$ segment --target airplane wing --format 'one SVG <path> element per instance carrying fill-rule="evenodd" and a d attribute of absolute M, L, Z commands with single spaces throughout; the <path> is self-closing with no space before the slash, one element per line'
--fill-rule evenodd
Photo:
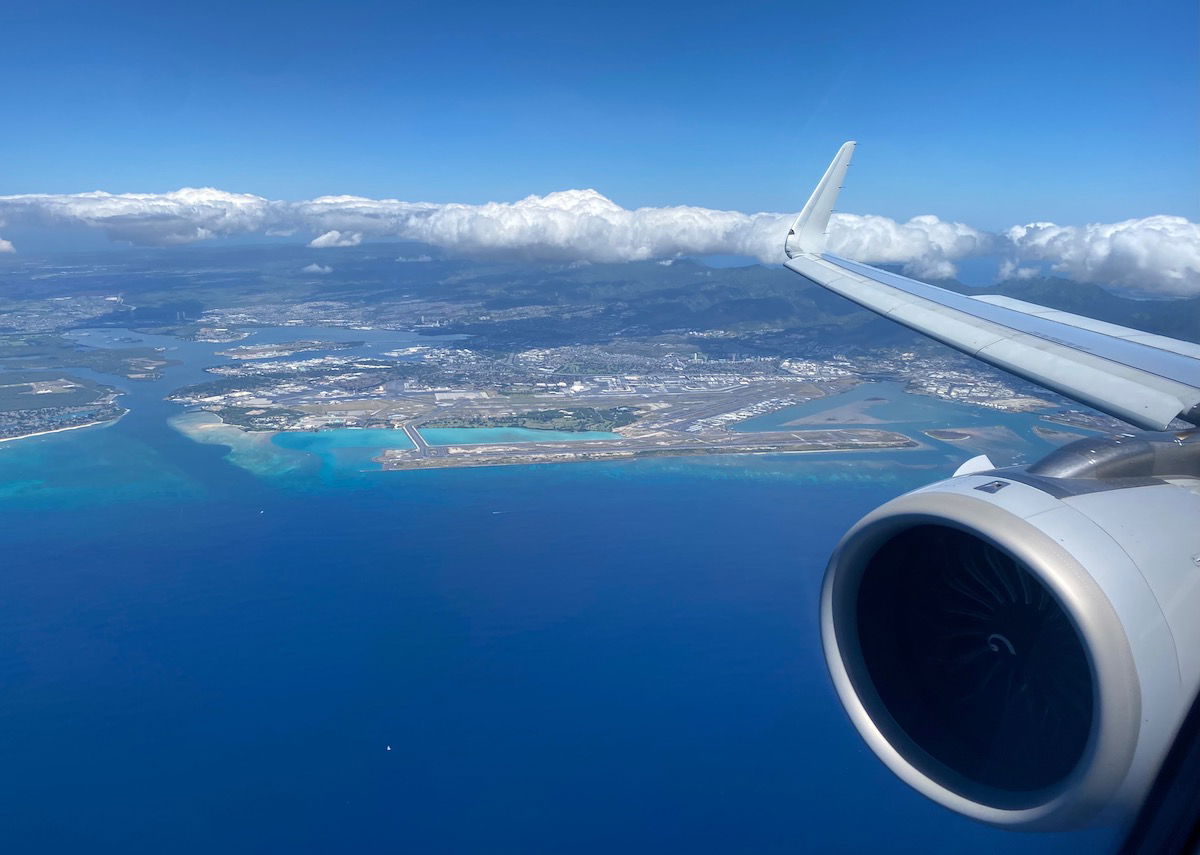
<path fill-rule="evenodd" d="M 856 143 L 845 142 L 784 241 L 787 267 L 807 279 L 884 316 L 990 364 L 1145 429 L 1165 430 L 1176 417 L 1200 426 L 1200 346 L 1000 296 L 967 296 L 824 252 L 829 219 Z"/>

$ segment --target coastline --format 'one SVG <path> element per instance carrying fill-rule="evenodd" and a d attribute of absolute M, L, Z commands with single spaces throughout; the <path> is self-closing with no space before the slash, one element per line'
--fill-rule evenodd
<path fill-rule="evenodd" d="M 115 424 L 129 412 L 127 408 L 123 413 L 115 418 L 41 431 L 18 436 L 4 437 L 0 437 L 0 443 L 23 440 L 36 437 L 93 427 L 102 426 L 109 426 Z"/>
<path fill-rule="evenodd" d="M 408 448 L 365 443 L 361 448 L 381 471 L 448 469 L 513 465 L 531 465 L 630 460 L 639 458 L 815 454 L 920 449 L 923 443 L 904 433 L 873 427 L 837 427 L 820 430 L 746 433 L 703 438 L 691 436 L 670 441 L 654 440 L 657 434 L 637 437 L 616 436 L 580 441 L 552 431 L 545 441 L 530 437 L 504 442 L 493 439 L 433 445 L 422 438 L 417 445 L 408 431 L 393 431 L 408 440 Z M 260 475 L 277 475 L 309 468 L 315 458 L 330 463 L 321 449 L 291 448 L 274 443 L 273 438 L 290 431 L 251 431 L 225 422 L 218 414 L 195 409 L 169 418 L 168 424 L 194 441 L 227 447 L 229 462 Z M 449 429 L 489 433 L 498 429 Z M 346 428 L 330 431 L 360 431 Z"/>
<path fill-rule="evenodd" d="M 434 464 L 423 464 L 409 462 L 397 463 L 394 459 L 383 456 L 373 458 L 374 462 L 381 464 L 381 471 L 410 471 L 444 469 L 485 468 L 507 466 L 533 466 L 626 461 L 642 459 L 667 458 L 681 459 L 705 457 L 710 458 L 731 458 L 796 455 L 814 455 L 844 453 L 877 453 L 888 451 L 918 449 L 922 446 L 914 441 L 911 445 L 903 445 L 857 448 L 858 447 L 772 450 L 720 450 L 712 451 L 704 449 L 686 450 L 628 450 L 597 452 L 590 455 L 581 454 L 550 456 L 534 460 L 517 458 L 492 458 L 485 460 L 460 459 L 450 463 L 444 461 Z"/>
<path fill-rule="evenodd" d="M 705 440 L 697 438 L 685 444 L 658 444 L 627 437 L 616 441 L 521 443 L 474 445 L 449 445 L 401 450 L 385 450 L 373 459 L 384 471 L 594 462 L 655 457 L 681 457 L 841 453 L 922 448 L 919 441 L 905 434 L 873 428 L 831 428 L 824 430 L 733 435 Z"/>
<path fill-rule="evenodd" d="M 167 425 L 193 441 L 203 444 L 223 446 L 228 449 L 226 460 L 258 476 L 274 476 L 290 474 L 308 469 L 312 463 L 311 455 L 276 445 L 272 440 L 281 431 L 251 431 L 226 423 L 217 414 L 201 410 L 178 413 L 167 419 Z"/>

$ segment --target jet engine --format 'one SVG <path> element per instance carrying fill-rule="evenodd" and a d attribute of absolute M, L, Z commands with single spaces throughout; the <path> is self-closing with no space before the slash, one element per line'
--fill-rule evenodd
<path fill-rule="evenodd" d="M 837 691 L 853 723 L 873 751 L 904 781 L 938 803 L 983 822 L 1025 830 L 1063 829 L 1126 817 L 1138 809 L 1200 687 L 1200 432 L 1185 433 L 1143 433 L 1079 440 L 1031 466 L 960 475 L 901 496 L 870 513 L 845 535 L 830 560 L 821 598 L 821 626 L 826 658 Z"/>

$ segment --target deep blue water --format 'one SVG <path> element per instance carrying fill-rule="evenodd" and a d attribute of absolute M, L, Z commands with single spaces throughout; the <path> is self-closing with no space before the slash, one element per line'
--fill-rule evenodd
<path fill-rule="evenodd" d="M 183 345 L 177 353 L 190 359 L 159 383 L 129 386 L 133 412 L 118 424 L 0 445 L 0 765 L 0 849 L 6 852 L 239 853 L 397 851 L 427 853 L 661 853 L 1093 851 L 1108 833 L 1036 836 L 1001 833 L 951 815 L 908 790 L 868 752 L 839 709 L 822 662 L 816 619 L 820 578 L 832 543 L 856 518 L 892 495 L 949 472 L 966 454 L 941 443 L 913 452 L 381 472 L 327 460 L 284 476 L 266 477 L 229 464 L 223 447 L 196 443 L 166 426 L 165 390 L 196 380 L 212 346 Z M 961 413 L 940 405 L 950 425 Z"/>

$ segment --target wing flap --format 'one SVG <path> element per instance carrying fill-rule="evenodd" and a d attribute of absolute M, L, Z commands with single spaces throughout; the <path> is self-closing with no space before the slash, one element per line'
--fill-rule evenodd
<path fill-rule="evenodd" d="M 974 299 L 1071 326 L 1142 344 L 1200 360 L 1200 344 L 1170 338 L 1064 311 L 1052 309 L 1028 302 L 1000 295 L 977 295 Z"/>
<path fill-rule="evenodd" d="M 1147 429 L 1164 430 L 1180 414 L 1200 402 L 1200 392 L 1084 352 L 1064 350 L 1062 346 L 1023 334 L 1015 334 L 973 354 L 983 361 L 1054 390 L 1067 397 Z M 1191 406 L 1184 402 L 1194 398 Z"/>
<path fill-rule="evenodd" d="M 800 254 L 786 261 L 787 268 L 875 312 L 991 364 L 1143 428 L 1163 431 L 1176 416 L 1200 425 L 1200 359 L 1193 357 L 1190 344 L 1122 327 L 1120 335 L 1079 315 L 1059 319 L 1054 311 L 1027 303 L 1020 309 L 1003 301 L 978 299 L 830 255 Z M 1076 317 L 1091 324 L 1067 322 Z"/>

